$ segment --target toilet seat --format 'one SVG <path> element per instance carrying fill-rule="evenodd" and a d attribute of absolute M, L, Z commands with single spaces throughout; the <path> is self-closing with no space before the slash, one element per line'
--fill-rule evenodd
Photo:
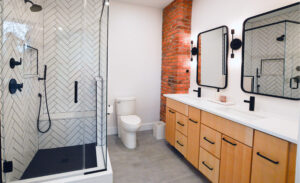
<path fill-rule="evenodd" d="M 121 116 L 121 120 L 122 122 L 127 124 L 128 125 L 137 125 L 141 122 L 141 118 L 139 116 L 135 115 L 129 115 L 127 116 Z"/>

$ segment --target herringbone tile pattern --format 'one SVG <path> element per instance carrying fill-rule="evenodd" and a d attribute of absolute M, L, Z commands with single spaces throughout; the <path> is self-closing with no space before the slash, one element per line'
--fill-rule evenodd
<path fill-rule="evenodd" d="M 96 97 L 95 78 L 99 72 L 99 19 L 101 8 L 101 1 L 95 0 L 84 1 L 82 0 L 48 0 L 45 2 L 44 19 L 44 43 L 46 48 L 45 50 L 44 63 L 48 65 L 48 74 L 49 108 L 50 112 L 54 114 L 57 113 L 87 111 L 96 111 Z M 76 105 L 74 102 L 74 82 L 79 81 L 79 101 Z"/>
<path fill-rule="evenodd" d="M 296 90 L 292 90 L 289 85 L 290 78 L 300 75 L 300 71 L 296 71 L 296 67 L 300 65 L 299 55 L 300 45 L 300 37 L 299 39 L 300 28 L 298 24 L 290 23 L 281 23 L 245 32 L 244 75 L 251 76 L 255 76 L 254 91 L 255 92 L 279 96 L 292 97 L 300 98 L 300 88 Z M 289 20 L 300 21 L 300 11 L 295 11 L 282 14 L 279 16 L 256 21 L 252 21 L 246 24 L 246 28 L 251 28 L 285 20 Z M 276 38 L 281 36 L 285 35 L 285 41 L 277 41 Z M 259 69 L 259 78 L 256 77 L 256 70 Z M 272 59 L 268 61 L 263 61 L 261 60 Z M 259 88 L 255 87 L 260 84 Z M 279 61 L 276 59 L 282 59 Z M 294 83 L 295 87 L 296 83 Z"/>
<path fill-rule="evenodd" d="M 286 33 L 287 37 L 286 44 L 286 71 L 287 69 L 286 76 L 286 81 L 284 86 L 285 96 L 291 97 L 294 98 L 300 98 L 300 87 L 297 89 L 291 89 L 289 84 L 289 79 L 298 76 L 300 76 L 300 71 L 297 71 L 295 67 L 300 66 L 300 26 L 299 24 L 287 23 L 286 26 Z M 293 82 L 293 87 L 296 87 L 296 82 Z"/>
<path fill-rule="evenodd" d="M 41 38 L 43 32 L 40 28 L 42 27 L 42 18 L 41 13 L 34 14 L 29 10 L 28 6 L 25 6 L 23 1 L 17 0 L 5 0 L 1 2 L 3 6 L 2 18 L 3 22 L 2 29 L 1 65 L 1 78 L 2 82 L 1 93 L 1 110 L 2 116 L 1 116 L 3 152 L 3 158 L 9 161 L 13 161 L 13 172 L 5 174 L 4 178 L 8 181 L 19 179 L 25 169 L 38 149 L 38 138 L 36 128 L 36 120 L 38 101 L 37 95 L 39 88 L 36 77 L 25 77 L 23 66 L 18 66 L 13 69 L 9 67 L 10 58 L 14 58 L 18 60 L 24 56 L 24 43 L 38 48 L 42 51 L 42 42 Z M 11 78 L 15 78 L 18 83 L 24 83 L 23 91 L 12 95 L 8 92 L 8 83 Z M 28 60 L 26 59 L 22 61 L 27 63 L 26 64 L 37 57 Z M 43 0 L 37 0 L 37 3 L 43 4 Z"/>
<path fill-rule="evenodd" d="M 80 145 L 90 143 L 94 143 L 96 140 L 96 120 L 93 118 L 85 118 L 81 119 L 77 119 L 57 120 L 53 121 L 51 129 L 47 133 L 43 134 L 39 134 L 39 149 L 45 149 L 61 147 L 70 146 Z M 47 121 L 45 121 L 41 123 L 41 129 L 49 127 Z"/>
<path fill-rule="evenodd" d="M 14 169 L 12 173 L 3 174 L 4 180 L 9 181 L 18 180 L 38 149 L 62 147 L 95 142 L 97 133 L 102 146 L 106 139 L 106 133 L 102 134 L 106 130 L 106 102 L 107 36 L 106 29 L 101 35 L 103 44 L 100 48 L 100 25 L 99 21 L 102 4 L 102 0 L 35 0 L 35 2 L 43 6 L 43 11 L 35 14 L 29 10 L 30 5 L 21 0 L 0 0 L 3 7 L 1 29 L 1 85 L 1 138 L 3 159 L 14 162 Z M 33 76 L 36 66 L 36 53 L 24 48 L 24 43 L 39 49 L 39 76 L 43 75 L 43 65 L 48 65 L 47 85 L 49 109 L 51 114 L 90 111 L 96 111 L 96 83 L 95 78 L 100 72 L 104 77 L 103 85 L 100 89 L 101 118 L 98 122 L 105 123 L 105 125 L 96 125 L 96 118 L 88 118 L 57 120 L 53 120 L 51 130 L 45 134 L 38 134 L 36 127 L 36 122 L 39 102 L 38 93 L 44 94 L 43 83 L 37 81 L 37 76 Z M 15 78 L 20 83 L 24 83 L 23 91 L 12 95 L 8 91 L 8 83 L 11 78 Z M 12 70 L 8 64 L 11 57 L 16 59 L 23 58 L 24 64 Z M 79 103 L 74 103 L 74 81 L 79 81 Z M 42 121 L 41 125 L 43 129 L 48 125 L 46 121 Z M 45 105 L 43 100 L 42 113 L 46 114 Z M 106 27 L 108 22 L 105 20 Z M 99 131 L 96 127 L 100 126 Z"/>

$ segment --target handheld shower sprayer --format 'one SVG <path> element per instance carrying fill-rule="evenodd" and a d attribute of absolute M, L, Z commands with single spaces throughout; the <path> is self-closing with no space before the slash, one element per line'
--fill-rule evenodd
<path fill-rule="evenodd" d="M 42 80 L 44 81 L 44 90 L 46 107 L 47 111 L 49 124 L 48 128 L 44 131 L 43 132 L 40 128 L 40 114 L 41 106 L 42 96 L 39 92 L 38 96 L 40 99 L 40 103 L 38 116 L 37 123 L 37 128 L 40 133 L 46 133 L 50 130 L 51 126 L 51 120 L 49 111 L 48 107 L 47 98 L 46 81 L 47 75 L 47 65 L 45 65 L 44 68 L 44 77 L 42 78 L 38 78 L 39 81 Z"/>

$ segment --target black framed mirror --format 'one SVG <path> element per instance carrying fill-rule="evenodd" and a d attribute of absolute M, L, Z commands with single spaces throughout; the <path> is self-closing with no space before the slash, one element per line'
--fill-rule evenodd
<path fill-rule="evenodd" d="M 246 19 L 243 26 L 243 39 L 242 58 L 241 87 L 244 92 L 262 95 L 289 99 L 294 100 L 300 100 L 300 18 L 300 2 L 271 11 Z"/>
<path fill-rule="evenodd" d="M 198 34 L 197 49 L 198 47 L 197 62 L 197 84 L 200 86 L 209 87 L 219 89 L 224 89 L 227 87 L 228 73 L 228 64 L 227 66 L 228 60 L 228 26 L 221 26 L 216 28 L 202 32 Z"/>

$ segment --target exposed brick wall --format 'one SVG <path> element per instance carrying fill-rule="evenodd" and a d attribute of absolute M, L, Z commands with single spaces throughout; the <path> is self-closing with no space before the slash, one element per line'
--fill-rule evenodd
<path fill-rule="evenodd" d="M 166 103 L 166 99 L 162 94 L 181 93 L 188 93 L 190 82 L 190 50 L 191 22 L 192 0 L 175 0 L 163 10 L 163 24 L 162 47 L 162 68 L 161 91 L 161 102 L 160 117 L 162 121 L 165 121 Z"/>

